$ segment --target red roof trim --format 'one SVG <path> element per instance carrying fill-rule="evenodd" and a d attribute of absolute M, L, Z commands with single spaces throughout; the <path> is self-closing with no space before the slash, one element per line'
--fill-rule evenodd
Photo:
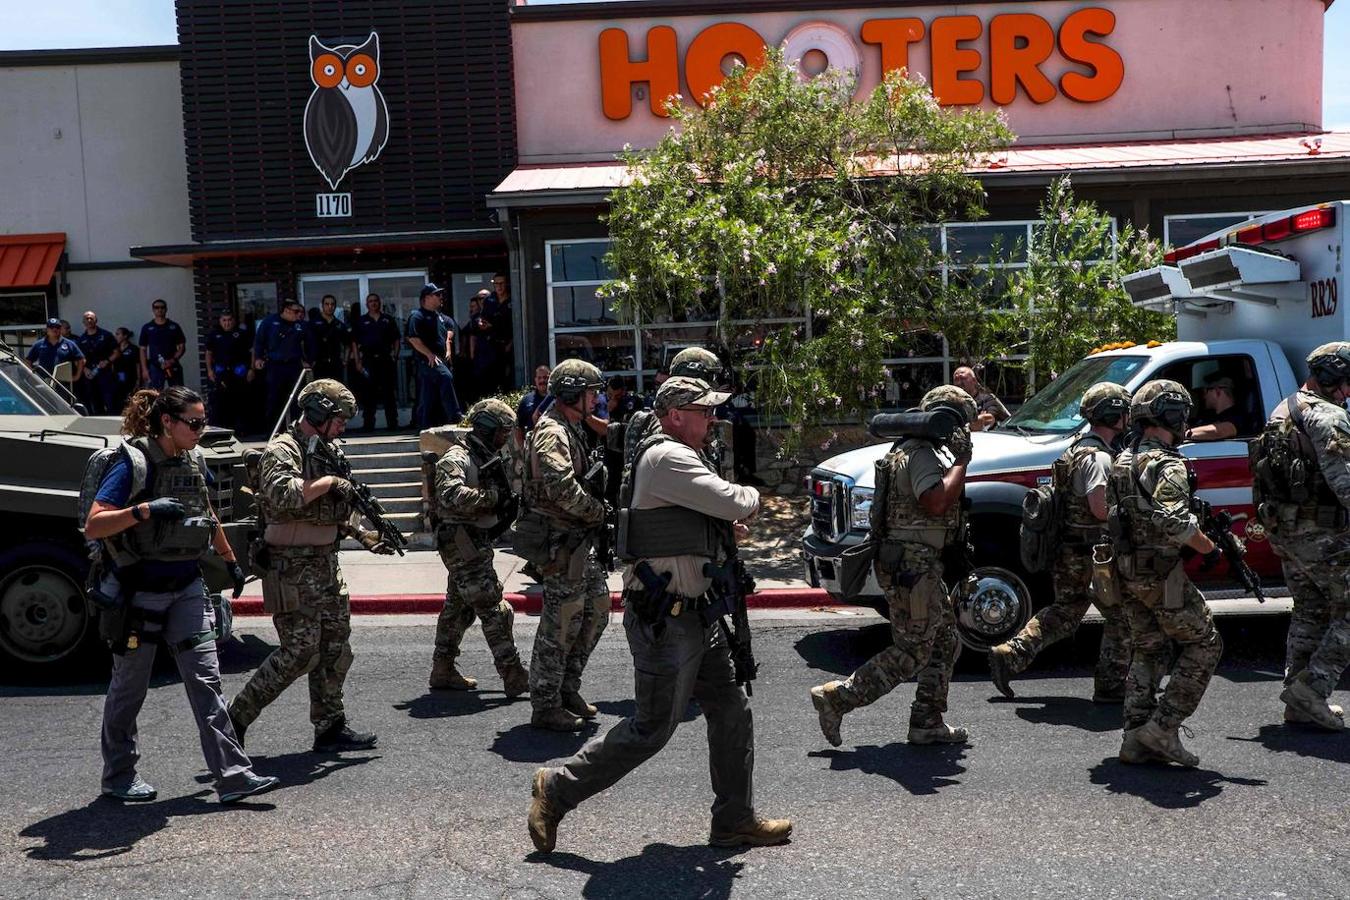
<path fill-rule="evenodd" d="M 46 288 L 51 281 L 65 248 L 66 233 L 51 233 L 16 235 L 0 235 L 0 289 L 33 288 Z"/>

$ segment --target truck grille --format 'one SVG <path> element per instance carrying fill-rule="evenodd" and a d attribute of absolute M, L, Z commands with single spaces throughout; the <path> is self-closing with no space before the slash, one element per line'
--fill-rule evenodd
<path fill-rule="evenodd" d="M 814 533 L 829 541 L 837 540 L 841 531 L 846 493 L 846 487 L 842 479 L 814 471 L 811 475 L 811 520 Z"/>

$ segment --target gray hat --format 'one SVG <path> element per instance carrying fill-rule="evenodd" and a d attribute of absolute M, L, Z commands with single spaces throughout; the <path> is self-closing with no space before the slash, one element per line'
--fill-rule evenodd
<path fill-rule="evenodd" d="M 655 400 L 655 409 L 658 414 L 684 406 L 715 407 L 725 403 L 730 396 L 730 392 L 716 391 L 705 381 L 683 376 L 672 376 L 663 382 L 657 392 Z"/>

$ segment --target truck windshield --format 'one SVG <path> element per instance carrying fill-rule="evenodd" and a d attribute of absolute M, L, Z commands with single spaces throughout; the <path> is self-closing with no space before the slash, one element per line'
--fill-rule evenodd
<path fill-rule="evenodd" d="M 13 355 L 0 355 L 0 415 L 79 415 L 51 386 L 36 375 Z"/>
<path fill-rule="evenodd" d="M 1126 385 L 1145 363 L 1145 356 L 1098 356 L 1081 360 L 1024 403 L 1016 413 L 999 427 L 1003 429 L 1020 430 L 1042 433 L 1069 433 L 1079 428 L 1083 420 L 1078 412 L 1082 396 L 1090 386 L 1102 381 Z"/>

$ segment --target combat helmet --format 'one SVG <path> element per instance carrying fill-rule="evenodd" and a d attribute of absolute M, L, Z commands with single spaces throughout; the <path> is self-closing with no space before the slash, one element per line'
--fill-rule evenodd
<path fill-rule="evenodd" d="M 603 380 L 600 370 L 593 364 L 580 359 L 566 359 L 556 365 L 550 374 L 548 382 L 548 391 L 564 404 L 574 404 L 581 398 L 586 390 L 603 390 Z"/>
<path fill-rule="evenodd" d="M 1331 390 L 1350 380 L 1350 342 L 1338 341 L 1324 344 L 1314 349 L 1307 358 L 1310 374 L 1324 390 Z"/>
<path fill-rule="evenodd" d="M 1130 392 L 1122 385 L 1110 382 L 1101 382 L 1091 386 L 1085 393 L 1080 404 L 1079 414 L 1091 424 L 1104 424 L 1115 428 L 1128 413 L 1131 405 Z"/>
<path fill-rule="evenodd" d="M 1147 382 L 1135 392 L 1131 401 L 1130 414 L 1132 422 L 1142 426 L 1152 424 L 1166 429 L 1176 436 L 1184 434 L 1192 407 L 1190 392 L 1181 384 L 1172 380 L 1160 379 Z"/>
<path fill-rule="evenodd" d="M 297 403 L 307 421 L 315 427 L 319 427 L 334 417 L 339 416 L 349 420 L 356 416 L 357 409 L 355 397 L 350 390 L 338 381 L 333 379 L 317 379 L 304 387 L 297 396 Z"/>
<path fill-rule="evenodd" d="M 495 447 L 501 438 L 515 428 L 517 421 L 515 414 L 509 405 L 500 399 L 494 397 L 481 400 L 474 404 L 467 413 L 466 420 L 472 430 L 472 433 L 490 447 Z"/>
<path fill-rule="evenodd" d="M 671 360 L 669 375 L 674 376 L 681 376 L 699 379 L 715 386 L 723 382 L 724 368 L 719 358 L 709 350 L 699 347 L 688 347 L 675 355 Z"/>
<path fill-rule="evenodd" d="M 978 414 L 978 408 L 973 398 L 963 389 L 954 385 L 941 385 L 928 391 L 921 400 L 920 409 L 926 412 L 939 408 L 951 409 L 960 415 L 967 426 L 974 422 Z"/>

